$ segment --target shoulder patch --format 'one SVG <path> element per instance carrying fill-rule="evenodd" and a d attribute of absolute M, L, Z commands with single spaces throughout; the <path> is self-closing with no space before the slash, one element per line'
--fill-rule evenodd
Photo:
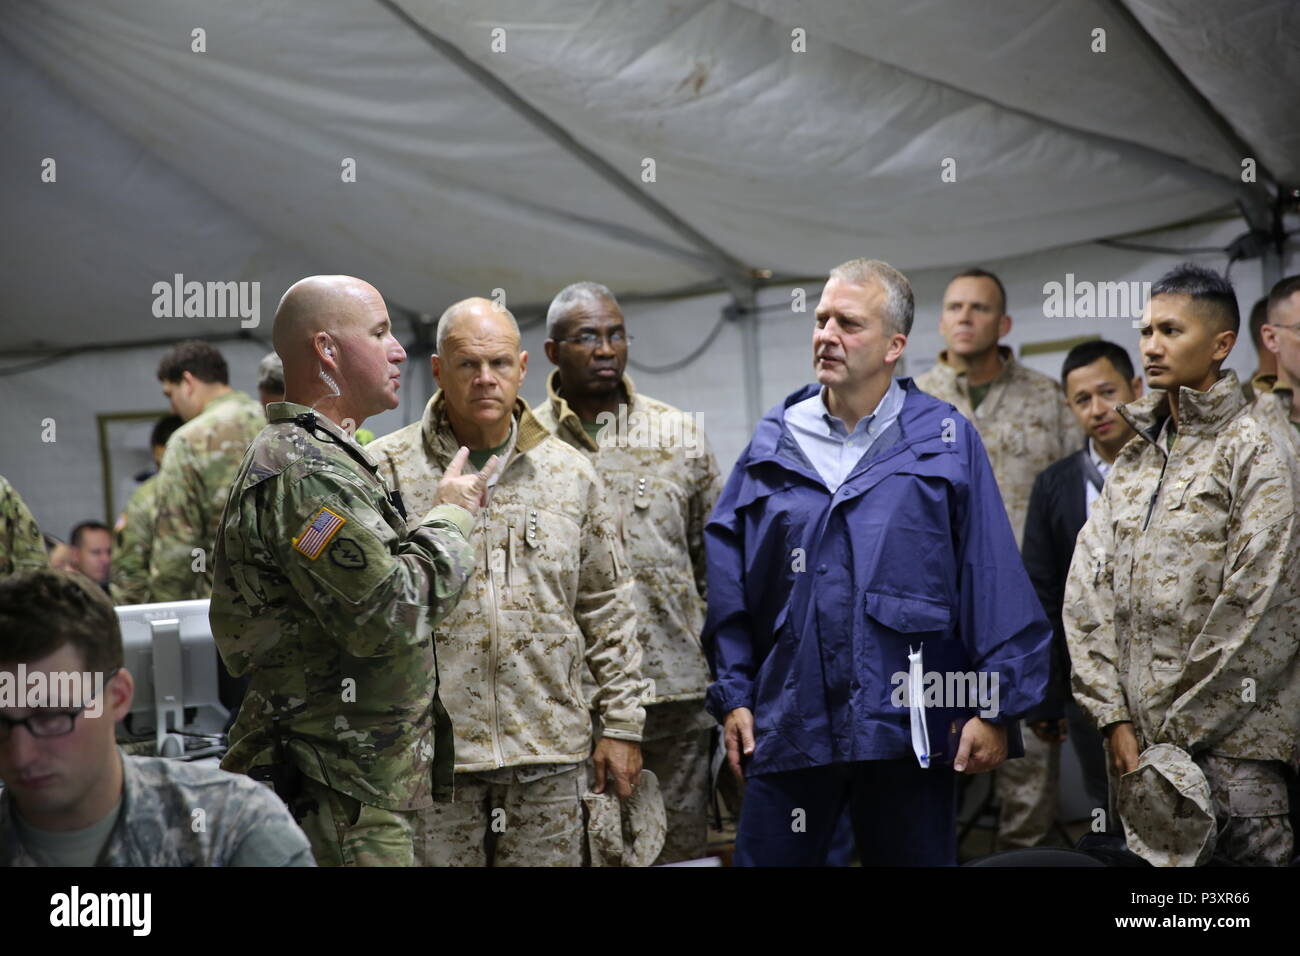
<path fill-rule="evenodd" d="M 354 570 L 364 569 L 368 563 L 365 553 L 354 539 L 346 537 L 338 537 L 328 553 L 334 564 L 345 569 Z"/>
<path fill-rule="evenodd" d="M 347 519 L 328 508 L 323 507 L 315 515 L 301 534 L 293 539 L 292 544 L 294 548 L 311 560 L 316 560 L 333 537 L 343 527 Z"/>

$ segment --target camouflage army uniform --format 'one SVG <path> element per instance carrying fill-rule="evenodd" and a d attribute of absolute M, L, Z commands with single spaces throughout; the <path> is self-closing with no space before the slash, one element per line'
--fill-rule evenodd
<path fill-rule="evenodd" d="M 13 487 L 4 477 L 0 475 L 0 576 L 49 566 L 41 532 L 29 509 Z"/>
<path fill-rule="evenodd" d="M 113 550 L 111 596 L 116 605 L 147 603 L 149 594 L 149 574 L 153 535 L 157 504 L 157 473 L 144 481 L 131 496 L 121 522 L 116 530 L 116 539 Z"/>
<path fill-rule="evenodd" d="M 1261 374 L 1252 378 L 1253 394 L 1251 413 L 1269 426 L 1282 444 L 1290 447 L 1292 455 L 1300 455 L 1300 423 L 1291 419 L 1293 394 L 1291 389 L 1279 384 L 1277 376 Z"/>
<path fill-rule="evenodd" d="M 123 795 L 119 817 L 95 865 L 145 867 L 226 866 L 247 855 L 253 844 L 263 844 L 264 852 L 256 856 L 256 866 L 313 866 L 308 840 L 274 792 L 246 777 L 179 760 L 122 755 Z M 0 867 L 40 865 L 18 837 L 12 795 L 6 792 L 0 800 Z"/>
<path fill-rule="evenodd" d="M 157 506 L 149 572 L 149 602 L 205 599 L 211 594 L 213 577 L 212 550 L 224 505 L 244 453 L 266 422 L 261 403 L 236 390 L 211 400 L 200 414 L 177 429 L 168 442 L 157 480 Z M 201 548 L 205 553 L 201 571 L 194 570 L 194 548 Z"/>
<path fill-rule="evenodd" d="M 703 857 L 707 847 L 710 740 L 715 723 L 702 706 L 710 674 L 700 645 L 706 585 L 703 527 L 721 490 L 721 477 L 704 433 L 680 410 L 635 392 L 631 379 L 624 377 L 627 429 L 620 442 L 617 423 L 609 424 L 598 446 L 558 391 L 558 370 L 548 377 L 548 401 L 536 411 L 537 420 L 560 439 L 588 455 L 598 470 L 609 498 L 616 503 L 621 543 L 634 578 L 643 674 L 653 686 L 653 700 L 647 708 L 643 745 L 643 766 L 658 778 L 668 820 L 668 833 L 659 864 Z"/>
<path fill-rule="evenodd" d="M 1010 348 L 998 346 L 1003 368 L 977 409 L 972 409 L 967 375 L 946 363 L 947 351 L 941 352 L 937 364 L 915 379 L 918 387 L 939 399 L 950 402 L 975 425 L 983 441 L 1018 545 L 1022 542 L 1029 501 L 1037 474 L 1083 445 L 1085 436 L 1065 402 L 1062 389 L 1054 380 L 1017 362 Z M 1056 815 L 1059 778 L 1060 746 L 1042 742 L 1026 725 L 1023 733 L 1025 757 L 1005 762 L 997 771 L 996 784 L 1001 805 L 998 833 L 998 850 L 1036 845 L 1046 836 Z"/>
<path fill-rule="evenodd" d="M 587 458 L 551 436 L 536 420 L 526 402 L 517 399 L 509 446 L 473 537 L 475 569 L 463 600 L 435 630 L 446 704 L 455 718 L 456 802 L 435 809 L 430 829 L 423 834 L 428 862 L 435 865 L 484 865 L 484 839 L 495 839 L 497 865 L 580 865 L 585 830 L 581 817 L 582 765 L 592 750 L 592 727 L 582 683 L 584 670 L 591 669 L 596 687 L 593 703 L 602 718 L 604 736 L 639 743 L 645 719 L 641 663 L 630 577 L 615 533 L 617 518 L 604 499 L 603 486 Z M 459 447 L 438 392 L 428 404 L 422 420 L 368 445 L 384 475 L 414 513 L 431 501 L 438 481 Z"/>
<path fill-rule="evenodd" d="M 272 422 L 255 438 L 235 479 L 215 547 L 215 579 L 210 615 L 213 633 L 226 665 L 234 675 L 251 674 L 251 683 L 229 737 L 233 744 L 222 766 L 241 773 L 272 761 L 272 717 L 281 716 L 294 763 L 306 777 L 300 818 L 320 865 L 385 863 L 412 864 L 417 813 L 449 797 L 453 759 L 450 723 L 440 701 L 432 626 L 453 607 L 470 573 L 472 515 L 457 505 L 428 506 L 408 525 L 389 497 L 375 463 L 337 424 L 301 405 L 274 402 L 267 409 Z"/>
<path fill-rule="evenodd" d="M 1285 773 L 1300 757 L 1300 547 L 1296 494 L 1300 481 L 1296 461 L 1272 438 L 1270 426 L 1248 411 L 1235 374 L 1229 371 L 1208 391 L 1180 390 L 1180 421 L 1172 451 L 1166 451 L 1167 394 L 1159 389 L 1119 410 L 1140 435 L 1123 448 L 1078 539 L 1067 584 L 1063 615 L 1073 663 L 1074 696 L 1100 727 L 1131 720 L 1141 749 L 1167 742 L 1187 752 L 1204 769 L 1218 804 L 1220 851 L 1238 863 L 1283 861 L 1292 844 Z"/>

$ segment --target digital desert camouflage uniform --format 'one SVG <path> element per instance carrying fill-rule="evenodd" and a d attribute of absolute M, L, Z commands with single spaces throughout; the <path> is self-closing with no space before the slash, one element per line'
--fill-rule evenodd
<path fill-rule="evenodd" d="M 946 363 L 946 351 L 941 352 L 937 364 L 915 379 L 917 386 L 938 399 L 950 402 L 975 425 L 984 444 L 1019 548 L 1022 542 L 1029 501 L 1036 477 L 1046 468 L 1082 447 L 1085 436 L 1065 402 L 1062 389 L 1053 379 L 1019 363 L 1009 347 L 998 346 L 1004 368 L 977 409 L 972 409 L 966 375 Z M 1026 726 L 1023 733 L 1025 757 L 1007 761 L 997 770 L 996 783 L 1001 806 L 997 842 L 998 850 L 1033 846 L 1046 836 L 1056 815 L 1059 778 L 1060 746 L 1043 743 Z"/>
<path fill-rule="evenodd" d="M 1290 419 L 1293 397 L 1292 390 L 1279 384 L 1276 375 L 1255 375 L 1251 382 L 1253 396 L 1251 413 L 1271 427 L 1282 444 L 1290 447 L 1292 455 L 1300 455 L 1300 422 Z"/>
<path fill-rule="evenodd" d="M 100 866 L 159 867 L 224 866 L 239 862 L 265 866 L 314 866 L 307 838 L 274 792 L 248 778 L 180 760 L 121 755 L 123 770 L 123 794 L 120 815 L 95 865 Z M 21 840 L 15 823 L 12 795 L 6 793 L 0 801 L 0 867 L 41 865 Z"/>
<path fill-rule="evenodd" d="M 438 696 L 439 676 L 431 629 L 455 604 L 472 570 L 471 514 L 455 504 L 429 507 L 408 524 L 395 506 L 373 460 L 337 424 L 301 405 L 274 402 L 267 408 L 271 423 L 255 438 L 235 479 L 215 547 L 215 578 L 210 615 L 213 633 L 226 665 L 235 676 L 252 675 L 222 767 L 242 773 L 273 761 L 272 718 L 279 715 L 293 761 L 305 777 L 301 819 L 320 865 L 412 865 L 421 859 L 415 820 L 439 799 L 449 799 L 454 760 L 450 722 Z"/>
<path fill-rule="evenodd" d="M 154 474 L 141 483 L 132 495 L 115 532 L 115 541 L 112 559 L 112 578 L 110 593 L 115 605 L 146 603 L 149 595 L 149 571 L 157 504 L 158 475 Z"/>
<path fill-rule="evenodd" d="M 616 505 L 620 541 L 633 576 L 643 674 L 652 683 L 653 698 L 646 710 L 646 726 L 642 747 L 644 768 L 657 776 L 668 822 L 668 836 L 657 862 L 664 863 L 700 858 L 707 850 L 710 742 L 715 721 L 702 707 L 710 673 L 699 641 L 704 619 L 706 584 L 703 528 L 722 488 L 721 476 L 703 430 L 696 428 L 694 418 L 667 404 L 637 393 L 629 376 L 622 380 L 628 408 L 623 418 L 607 425 L 598 446 L 558 391 L 558 370 L 548 377 L 548 401 L 534 412 L 539 422 L 563 441 L 588 455 L 605 485 L 607 499 Z"/>
<path fill-rule="evenodd" d="M 49 566 L 41 532 L 29 509 L 13 487 L 4 477 L 0 475 L 0 576 Z"/>
<path fill-rule="evenodd" d="M 233 391 L 212 399 L 198 416 L 182 425 L 169 439 L 157 479 L 157 504 L 149 571 L 148 602 L 174 601 L 207 598 L 211 593 L 213 577 L 212 550 L 225 502 L 246 450 L 266 422 L 261 404 L 239 391 Z M 194 570 L 194 548 L 201 548 L 205 552 L 202 572 Z"/>
<path fill-rule="evenodd" d="M 1122 721 L 1132 721 L 1140 749 L 1167 743 L 1186 751 L 1203 768 L 1214 795 L 1219 826 L 1217 855 L 1239 863 L 1285 865 L 1293 849 L 1285 774 L 1300 758 L 1300 532 L 1296 522 L 1300 469 L 1266 424 L 1248 410 L 1235 374 L 1229 371 L 1207 392 L 1180 389 L 1180 421 L 1172 451 L 1165 450 L 1166 392 L 1157 390 L 1119 410 L 1139 434 L 1121 452 L 1077 542 L 1065 595 L 1064 618 L 1073 664 L 1075 697 L 1101 728 Z"/>
<path fill-rule="evenodd" d="M 592 704 L 601 717 L 604 737 L 640 742 L 645 718 L 643 680 L 631 581 L 616 535 L 617 519 L 592 464 L 583 455 L 551 436 L 521 398 L 514 407 L 510 442 L 473 536 L 475 571 L 461 603 L 437 626 L 436 639 L 445 699 L 453 720 L 456 744 L 455 800 L 431 813 L 425 837 L 433 865 L 486 865 L 485 837 L 495 840 L 494 866 L 581 865 L 585 833 L 581 804 L 586 782 L 582 766 L 592 752 L 592 723 L 583 689 L 584 671 L 591 670 L 596 688 Z M 437 392 L 419 421 L 368 445 L 384 475 L 414 513 L 431 501 L 439 479 L 459 447 Z"/>

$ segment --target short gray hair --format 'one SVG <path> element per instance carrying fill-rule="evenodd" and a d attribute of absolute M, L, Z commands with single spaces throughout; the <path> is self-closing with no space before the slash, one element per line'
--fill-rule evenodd
<path fill-rule="evenodd" d="M 262 358 L 259 362 L 257 376 L 257 387 L 261 390 L 278 393 L 283 393 L 285 388 L 283 362 L 277 353 L 271 352 Z"/>
<path fill-rule="evenodd" d="M 560 291 L 552 301 L 548 309 L 546 320 L 547 336 L 554 339 L 554 331 L 559 322 L 563 321 L 575 307 L 608 302 L 618 308 L 617 300 L 609 288 L 597 282 L 585 281 L 570 284 Z"/>
<path fill-rule="evenodd" d="M 829 277 L 858 285 L 862 285 L 873 281 L 879 283 L 886 293 L 885 319 L 897 334 L 910 335 L 914 316 L 914 295 L 908 279 L 895 268 L 880 260 L 857 258 L 838 265 L 830 271 Z"/>
<path fill-rule="evenodd" d="M 455 321 L 473 299 L 466 299 L 457 302 L 447 308 L 441 315 L 437 324 L 435 340 L 435 347 L 438 354 L 443 353 L 446 336 L 450 333 Z M 503 306 L 498 306 L 494 304 L 494 309 L 508 318 L 516 336 L 523 345 L 517 321 L 511 312 Z"/>

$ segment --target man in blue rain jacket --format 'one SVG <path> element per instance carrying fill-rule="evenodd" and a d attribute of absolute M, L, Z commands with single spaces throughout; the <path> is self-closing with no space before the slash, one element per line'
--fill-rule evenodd
<path fill-rule="evenodd" d="M 913 295 L 906 277 L 883 262 L 858 259 L 832 270 L 817 308 L 813 345 L 817 384 L 803 387 L 765 415 L 736 465 L 706 527 L 709 602 L 704 638 L 714 678 L 708 693 L 708 708 L 724 726 L 730 766 L 746 783 L 734 861 L 739 865 L 819 865 L 825 860 L 836 822 L 847 805 L 864 865 L 950 865 L 956 863 L 954 772 L 982 773 L 1023 752 L 1015 721 L 1045 696 L 1051 631 L 1026 573 L 980 437 L 958 411 L 892 374 L 913 324 Z M 909 651 L 919 651 L 914 684 L 909 679 Z"/>

